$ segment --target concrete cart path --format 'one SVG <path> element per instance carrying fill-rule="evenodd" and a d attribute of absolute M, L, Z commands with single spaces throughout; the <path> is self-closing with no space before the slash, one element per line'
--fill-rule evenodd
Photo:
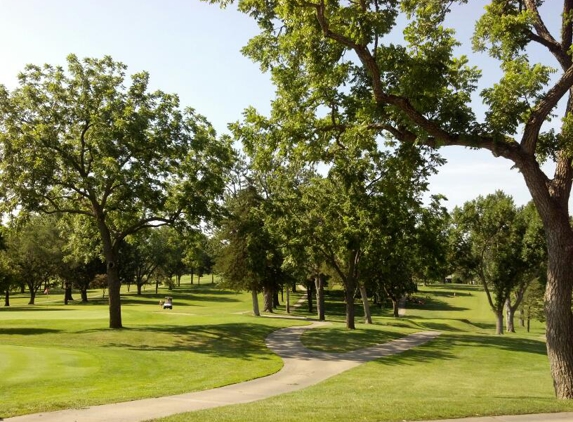
<path fill-rule="evenodd" d="M 255 401 L 305 388 L 364 363 L 381 357 L 399 353 L 428 342 L 441 333 L 435 331 L 419 332 L 391 342 L 343 354 L 334 354 L 311 351 L 305 348 L 300 341 L 300 337 L 304 330 L 322 326 L 327 323 L 317 322 L 307 326 L 285 328 L 272 333 L 266 340 L 267 346 L 284 360 L 284 366 L 280 371 L 272 375 L 242 383 L 230 385 L 215 389 L 158 398 L 153 398 L 113 404 L 94 406 L 82 409 L 74 409 L 27 415 L 5 419 L 5 422 L 136 422 L 192 411 Z"/>

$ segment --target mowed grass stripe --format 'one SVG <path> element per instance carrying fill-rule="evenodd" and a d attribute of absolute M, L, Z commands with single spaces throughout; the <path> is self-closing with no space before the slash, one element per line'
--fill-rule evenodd
<path fill-rule="evenodd" d="M 45 379 L 53 381 L 68 378 L 86 377 L 98 371 L 99 365 L 95 359 L 87 353 L 71 350 L 43 347 L 32 347 L 5 345 L 0 345 L 0 359 L 2 363 L 0 367 L 0 378 L 3 387 L 9 387 Z"/>

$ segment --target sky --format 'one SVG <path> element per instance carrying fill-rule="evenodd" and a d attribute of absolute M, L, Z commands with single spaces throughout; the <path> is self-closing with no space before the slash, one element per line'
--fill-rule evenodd
<path fill-rule="evenodd" d="M 129 75 L 143 70 L 150 72 L 151 88 L 179 95 L 183 106 L 193 107 L 213 124 L 218 133 L 227 133 L 227 124 L 241 119 L 243 110 L 250 105 L 267 115 L 275 93 L 268 74 L 262 73 L 257 65 L 241 54 L 240 49 L 259 31 L 253 20 L 235 10 L 233 6 L 223 10 L 216 6 L 193 0 L 0 0 L 0 83 L 13 90 L 17 85 L 17 75 L 27 63 L 40 64 L 64 65 L 68 54 L 73 53 L 82 58 L 109 55 L 127 65 Z M 446 205 L 450 208 L 500 189 L 513 196 L 516 204 L 521 205 L 529 201 L 530 197 L 522 177 L 508 160 L 493 157 L 489 152 L 464 149 L 460 147 L 448 147 L 440 151 L 448 161 L 430 181 L 430 194 L 444 194 L 448 199 Z M 486 0 L 473 0 L 453 16 L 452 25 L 456 26 L 460 39 L 469 39 L 475 18 L 480 15 Z M 498 66 L 483 55 L 471 57 L 472 63 L 484 69 L 484 81 L 489 82 L 499 75 Z M 559 18 L 558 2 L 554 0 L 552 14 L 554 18 Z M 464 54 L 472 54 L 467 47 L 463 47 Z"/>

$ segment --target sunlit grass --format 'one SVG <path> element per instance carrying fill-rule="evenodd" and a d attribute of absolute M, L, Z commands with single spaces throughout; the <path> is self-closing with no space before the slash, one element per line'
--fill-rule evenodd
<path fill-rule="evenodd" d="M 375 317 L 375 326 L 359 324 L 356 331 L 348 332 L 340 322 L 332 326 L 305 332 L 303 339 L 305 346 L 320 350 L 345 351 L 368 346 L 377 340 L 389 340 L 396 336 L 418 330 L 439 329 L 442 333 L 439 337 L 427 344 L 401 354 L 385 358 L 360 366 L 312 387 L 296 392 L 253 403 L 189 413 L 161 419 L 166 422 L 219 421 L 265 421 L 271 413 L 276 421 L 396 421 L 450 418 L 468 416 L 573 411 L 573 402 L 555 400 L 543 338 L 543 325 L 535 323 L 530 334 L 518 325 L 518 333 L 501 336 L 494 336 L 494 319 L 483 292 L 478 287 L 441 285 L 424 287 L 415 295 L 422 303 L 409 302 L 405 317 L 398 320 L 382 315 Z"/>
<path fill-rule="evenodd" d="M 12 299 L 13 307 L 0 309 L 0 418 L 18 414 L 159 396 L 206 389 L 239 382 L 273 373 L 282 368 L 282 361 L 265 347 L 264 339 L 277 328 L 305 322 L 253 317 L 249 314 L 250 295 L 215 289 L 210 285 L 182 286 L 172 291 L 163 290 L 157 295 L 148 291 L 142 296 L 131 294 L 123 296 L 123 320 L 125 328 L 120 330 L 108 330 L 108 310 L 105 301 L 68 305 L 56 302 L 56 295 L 44 296 L 33 306 L 24 305 L 29 298 L 17 294 Z M 162 310 L 157 303 L 167 295 L 174 297 L 174 310 Z M 92 292 L 92 296 L 99 296 L 99 292 Z"/>

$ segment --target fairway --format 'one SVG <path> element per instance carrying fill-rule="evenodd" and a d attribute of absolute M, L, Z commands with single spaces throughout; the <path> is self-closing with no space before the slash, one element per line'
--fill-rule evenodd
<path fill-rule="evenodd" d="M 265 346 L 265 338 L 278 328 L 309 323 L 304 321 L 280 318 L 257 318 L 250 315 L 250 295 L 216 289 L 213 285 L 187 286 L 156 294 L 147 292 L 141 296 L 125 293 L 123 298 L 124 330 L 107 330 L 107 307 L 97 291 L 92 292 L 93 303 L 64 306 L 53 296 L 39 298 L 37 306 L 26 306 L 24 296 L 13 298 L 14 307 L 0 309 L 0 417 L 175 394 L 203 390 L 240 382 L 277 372 L 283 362 Z M 423 286 L 415 296 L 424 303 L 408 302 L 405 317 L 398 319 L 390 318 L 390 308 L 375 309 L 375 325 L 358 324 L 358 330 L 345 330 L 339 289 L 334 288 L 327 294 L 327 319 L 333 323 L 329 327 L 306 331 L 302 338 L 304 346 L 318 351 L 342 353 L 400 338 L 412 333 L 427 330 L 440 330 L 442 335 L 425 345 L 404 353 L 365 364 L 307 389 L 253 403 L 169 417 L 165 421 L 263 421 L 269 413 L 281 409 L 276 419 L 287 421 L 359 420 L 374 421 L 393 421 L 494 414 L 544 412 L 572 410 L 573 404 L 554 400 L 543 338 L 543 327 L 536 322 L 530 334 L 518 325 L 518 334 L 494 337 L 494 322 L 483 293 L 477 286 Z M 174 296 L 174 310 L 161 310 L 157 302 L 166 295 Z M 313 317 L 304 305 L 294 309 L 294 315 Z M 291 296 L 293 303 L 299 299 L 300 293 Z M 347 406 L 352 409 L 352 417 L 348 419 Z M 277 317 L 284 313 L 284 307 L 279 307 Z"/>

